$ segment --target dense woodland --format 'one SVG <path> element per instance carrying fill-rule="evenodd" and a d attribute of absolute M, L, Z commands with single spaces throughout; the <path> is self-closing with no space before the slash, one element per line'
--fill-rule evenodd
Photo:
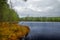
<path fill-rule="evenodd" d="M 60 22 L 60 17 L 24 17 L 19 19 L 21 20 L 19 21 L 35 21 L 46 22 Z"/>
<path fill-rule="evenodd" d="M 15 11 L 11 8 L 9 6 L 7 3 L 7 0 L 0 0 L 0 22 L 5 22 L 6 21 L 10 22 L 15 21 L 19 21 L 19 17 Z"/>

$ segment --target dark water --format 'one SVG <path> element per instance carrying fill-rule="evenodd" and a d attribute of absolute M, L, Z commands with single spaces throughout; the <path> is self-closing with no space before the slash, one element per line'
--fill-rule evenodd
<path fill-rule="evenodd" d="M 29 35 L 24 39 L 27 40 L 60 40 L 60 22 L 20 22 L 19 24 L 25 25 L 29 26 L 30 30 L 30 31 Z"/>

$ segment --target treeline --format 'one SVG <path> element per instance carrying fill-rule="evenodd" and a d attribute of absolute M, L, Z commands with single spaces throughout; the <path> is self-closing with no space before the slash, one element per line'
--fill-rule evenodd
<path fill-rule="evenodd" d="M 15 11 L 11 8 L 9 6 L 7 3 L 7 0 L 0 0 L 0 22 L 4 22 L 9 21 L 7 22 L 19 21 L 19 17 Z"/>
<path fill-rule="evenodd" d="M 20 21 L 36 21 L 47 22 L 60 22 L 60 17 L 23 17 L 25 18 L 20 18 Z"/>

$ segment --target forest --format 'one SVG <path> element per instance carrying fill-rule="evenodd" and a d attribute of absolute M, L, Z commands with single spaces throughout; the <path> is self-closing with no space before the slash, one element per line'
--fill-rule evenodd
<path fill-rule="evenodd" d="M 35 21 L 46 22 L 60 22 L 60 17 L 24 17 L 19 19 L 21 20 L 19 21 Z"/>
<path fill-rule="evenodd" d="M 8 21 L 6 22 L 18 21 L 19 20 L 19 16 L 17 14 L 13 9 L 9 7 L 9 4 L 7 4 L 7 0 L 0 0 L 0 22 L 1 22 L 5 21 L 3 22 Z"/>

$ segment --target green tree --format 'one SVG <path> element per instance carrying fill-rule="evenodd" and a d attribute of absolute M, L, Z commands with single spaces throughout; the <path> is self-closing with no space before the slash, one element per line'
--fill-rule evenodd
<path fill-rule="evenodd" d="M 0 22 L 7 22 L 5 21 L 12 22 L 19 21 L 19 17 L 15 11 L 13 9 L 9 8 L 9 5 L 7 4 L 7 0 L 0 0 Z"/>

